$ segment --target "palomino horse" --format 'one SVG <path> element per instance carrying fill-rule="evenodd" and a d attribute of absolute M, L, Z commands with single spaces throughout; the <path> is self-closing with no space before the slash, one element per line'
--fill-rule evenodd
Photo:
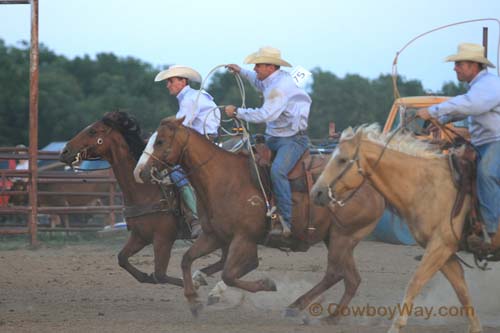
<path fill-rule="evenodd" d="M 456 254 L 466 215 L 470 209 L 470 196 L 466 198 L 463 206 L 457 216 L 451 217 L 457 191 L 452 180 L 447 158 L 429 144 L 404 134 L 381 134 L 377 125 L 361 127 L 355 132 L 351 129 L 345 130 L 336 149 L 321 176 L 315 184 L 311 196 L 317 203 L 328 204 L 332 199 L 342 201 L 348 191 L 352 191 L 368 180 L 398 212 L 407 223 L 418 244 L 425 248 L 425 253 L 417 269 L 408 284 L 402 306 L 411 307 L 416 296 L 437 271 L 441 271 L 451 284 L 464 308 L 468 309 L 467 313 L 470 323 L 469 332 L 481 332 L 481 323 L 473 310 L 469 293 L 464 277 L 464 272 Z M 399 332 L 407 323 L 409 313 L 400 313 L 393 321 L 389 332 Z"/>
<path fill-rule="evenodd" d="M 162 169 L 178 164 L 184 169 L 192 185 L 196 189 L 203 233 L 183 256 L 182 263 L 184 282 L 184 292 L 192 312 L 196 315 L 201 307 L 201 303 L 190 279 L 192 262 L 196 259 L 212 252 L 219 248 L 227 249 L 227 256 L 221 279 L 228 285 L 252 292 L 277 290 L 274 281 L 267 279 L 248 281 L 240 279 L 258 266 L 257 243 L 263 243 L 266 236 L 266 206 L 264 196 L 251 177 L 251 164 L 247 155 L 228 152 L 218 147 L 192 129 L 182 126 L 183 119 L 168 118 L 161 121 L 151 158 L 146 158 L 145 164 L 138 164 L 135 172 L 140 174 L 142 179 L 148 181 L 153 168 Z M 332 286 L 343 279 L 345 284 L 345 290 L 339 306 L 346 306 L 355 294 L 361 280 L 353 259 L 353 250 L 360 240 L 373 230 L 385 207 L 385 201 L 370 186 L 366 186 L 356 193 L 348 205 L 332 212 L 327 208 L 313 205 L 307 192 L 293 192 L 293 226 L 292 230 L 295 239 L 301 239 L 310 244 L 322 241 L 328 246 L 328 265 L 325 275 L 321 281 L 287 308 L 287 315 L 297 315 L 311 303 L 314 299 Z M 320 166 L 317 170 L 319 175 L 327 160 L 326 156 L 312 156 Z M 308 227 L 314 227 L 314 231 L 309 233 Z"/>
<path fill-rule="evenodd" d="M 165 283 L 183 286 L 182 279 L 167 276 L 166 273 L 173 244 L 183 223 L 178 220 L 178 216 L 171 207 L 162 204 L 166 202 L 172 205 L 172 192 L 166 191 L 170 196 L 165 199 L 162 195 L 162 189 L 157 185 L 136 183 L 133 176 L 134 167 L 145 146 L 140 134 L 140 128 L 136 121 L 123 112 L 112 112 L 106 114 L 103 119 L 88 126 L 67 143 L 60 155 L 60 160 L 70 165 L 78 158 L 92 159 L 101 157 L 109 162 L 116 177 L 123 194 L 124 205 L 130 213 L 126 220 L 128 228 L 131 232 L 128 241 L 118 255 L 119 265 L 126 270 L 140 282 L 145 283 Z M 154 272 L 149 275 L 139 270 L 130 263 L 128 259 L 152 242 L 154 249 Z M 206 274 L 210 275 L 222 269 L 224 254 L 221 260 L 201 270 Z"/>

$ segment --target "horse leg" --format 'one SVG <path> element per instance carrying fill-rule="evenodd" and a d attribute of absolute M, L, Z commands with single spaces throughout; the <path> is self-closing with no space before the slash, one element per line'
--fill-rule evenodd
<path fill-rule="evenodd" d="M 195 289 L 191 273 L 191 268 L 193 261 L 216 250 L 222 246 L 215 237 L 209 236 L 205 233 L 202 233 L 195 241 L 183 256 L 181 264 L 184 286 L 184 294 L 189 304 L 191 312 L 195 316 L 197 316 L 202 307 L 201 303 L 198 299 L 198 295 Z"/>
<path fill-rule="evenodd" d="M 152 283 L 148 279 L 149 275 L 139 270 L 131 264 L 128 259 L 150 243 L 145 241 L 138 236 L 132 231 L 130 236 L 127 242 L 118 255 L 118 265 L 128 272 L 138 281 L 142 283 Z"/>
<path fill-rule="evenodd" d="M 220 260 L 208 266 L 194 272 L 192 278 L 196 289 L 203 285 L 203 286 L 208 285 L 207 280 L 206 282 L 206 277 L 211 275 L 222 270 L 227 256 L 227 248 L 222 248 L 222 255 Z"/>
<path fill-rule="evenodd" d="M 411 309 L 415 298 L 423 287 L 448 260 L 453 253 L 456 252 L 456 246 L 452 247 L 445 245 L 442 239 L 438 237 L 434 237 L 427 245 L 423 258 L 409 282 L 406 292 L 401 305 L 401 309 Z M 390 329 L 388 333 L 399 333 L 402 327 L 406 326 L 408 318 L 409 310 L 403 310 L 394 318 Z"/>
<path fill-rule="evenodd" d="M 200 270 L 200 271 L 208 276 L 210 276 L 222 270 L 224 266 L 227 256 L 227 247 L 222 249 L 222 255 L 219 261 L 216 262 Z"/>
<path fill-rule="evenodd" d="M 211 305 L 215 304 L 219 302 L 223 296 L 224 292 L 226 291 L 228 287 L 224 282 L 223 280 L 220 280 L 208 294 L 207 305 Z M 242 271 L 240 273 L 238 277 L 244 276 L 244 275 L 258 267 L 258 261 L 253 265 L 246 265 Z M 224 250 L 223 248 L 223 254 L 226 258 L 227 256 L 227 248 Z"/>
<path fill-rule="evenodd" d="M 471 300 L 467 286 L 465 281 L 463 268 L 454 254 L 445 264 L 441 269 L 441 271 L 451 284 L 455 291 L 463 307 L 467 311 L 467 315 L 469 320 L 469 333 L 477 333 L 482 332 L 482 328 L 479 319 L 476 314 L 473 306 Z"/>
<path fill-rule="evenodd" d="M 353 248 L 358 244 L 350 237 L 337 234 L 333 232 L 328 241 L 330 245 L 328 252 L 327 269 L 323 278 L 318 284 L 291 304 L 286 310 L 286 316 L 296 316 L 310 304 L 315 299 L 324 292 L 343 279 L 345 282 L 345 290 L 340 305 L 347 305 L 355 294 L 361 280 L 354 263 L 353 254 Z"/>
<path fill-rule="evenodd" d="M 173 277 L 169 277 L 166 273 L 171 254 L 171 250 L 175 241 L 175 237 L 173 238 L 166 238 L 162 235 L 158 235 L 156 232 L 153 242 L 154 256 L 154 272 L 148 276 L 148 279 L 144 282 L 148 283 L 159 284 L 172 284 L 183 288 L 183 283 L 182 279 Z M 175 236 L 177 234 L 173 231 L 167 234 Z"/>
<path fill-rule="evenodd" d="M 250 292 L 267 291 L 277 291 L 274 281 L 268 278 L 254 281 L 245 281 L 238 279 L 257 267 L 258 267 L 257 244 L 252 240 L 237 234 L 230 243 L 227 260 L 222 273 L 222 280 L 227 286 L 239 288 Z"/>
<path fill-rule="evenodd" d="M 350 248 L 340 262 L 339 267 L 344 270 L 343 278 L 345 289 L 340 301 L 338 304 L 336 310 L 335 308 L 332 314 L 330 309 L 328 309 L 329 316 L 325 318 L 325 321 L 332 324 L 337 323 L 340 317 L 339 315 L 343 309 L 347 307 L 354 296 L 361 282 L 361 277 L 355 263 L 353 253 L 354 248 Z"/>

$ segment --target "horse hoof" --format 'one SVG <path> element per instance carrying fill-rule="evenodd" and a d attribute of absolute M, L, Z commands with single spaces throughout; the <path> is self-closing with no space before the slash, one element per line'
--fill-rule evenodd
<path fill-rule="evenodd" d="M 287 317 L 297 317 L 299 316 L 301 311 L 299 309 L 290 307 L 288 307 L 285 309 L 284 316 Z"/>
<path fill-rule="evenodd" d="M 197 301 L 195 302 L 190 304 L 190 309 L 193 316 L 197 318 L 201 312 L 201 311 L 203 308 L 203 304 Z"/>
<path fill-rule="evenodd" d="M 220 302 L 220 297 L 211 295 L 209 297 L 208 295 L 207 302 L 207 306 L 213 305 L 216 304 Z"/>
<path fill-rule="evenodd" d="M 192 278 L 195 289 L 197 289 L 201 286 L 205 286 L 208 285 L 208 284 L 202 272 L 201 271 L 197 271 L 193 274 Z"/>
<path fill-rule="evenodd" d="M 157 284 L 157 282 L 155 278 L 154 277 L 154 273 L 152 273 L 148 275 L 146 274 L 145 273 L 145 277 L 143 281 L 140 282 L 152 284 Z"/>
<path fill-rule="evenodd" d="M 267 278 L 263 280 L 264 290 L 267 291 L 277 291 L 277 289 L 276 285 L 274 281 L 268 278 Z"/>
<path fill-rule="evenodd" d="M 394 326 L 391 326 L 388 332 L 389 333 L 400 333 L 400 329 Z"/>
<path fill-rule="evenodd" d="M 325 325 L 337 325 L 339 321 L 339 317 L 335 316 L 327 316 L 325 317 L 320 319 L 320 322 Z"/>

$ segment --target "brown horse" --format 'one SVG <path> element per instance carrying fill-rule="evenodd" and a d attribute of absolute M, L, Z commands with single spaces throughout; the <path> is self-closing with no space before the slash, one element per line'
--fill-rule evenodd
<path fill-rule="evenodd" d="M 481 325 L 473 309 L 461 264 L 455 254 L 459 247 L 459 238 L 462 233 L 465 217 L 470 209 L 470 197 L 466 198 L 465 202 L 458 215 L 453 217 L 451 213 L 457 193 L 451 175 L 447 158 L 432 146 L 408 135 L 381 134 L 377 126 L 364 126 L 353 132 L 351 128 L 343 132 L 340 142 L 327 166 L 313 188 L 311 195 L 317 203 L 327 204 L 333 198 L 340 200 L 346 196 L 346 192 L 355 189 L 367 179 L 400 214 L 407 223 L 418 244 L 425 248 L 425 253 L 416 271 L 409 282 L 402 306 L 411 307 L 416 296 L 437 271 L 441 271 L 451 284 L 464 308 L 468 309 L 467 313 L 470 323 L 469 332 L 474 333 L 481 332 Z M 400 313 L 393 321 L 390 332 L 399 332 L 407 323 L 408 313 Z"/>
<path fill-rule="evenodd" d="M 60 207 L 88 206 L 97 206 L 102 205 L 102 199 L 93 195 L 38 195 L 38 205 L 41 207 L 53 206 Z M 38 186 L 38 192 L 58 193 L 71 192 L 99 192 L 104 193 L 109 191 L 110 185 L 105 183 L 96 183 L 83 182 L 79 183 L 40 183 Z M 50 224 L 52 228 L 63 223 L 65 227 L 70 227 L 68 214 L 50 214 Z M 28 193 L 23 194 L 16 194 L 10 195 L 10 201 L 13 205 L 22 206 L 28 205 Z M 27 179 L 16 179 L 13 183 L 10 191 L 26 191 L 27 187 Z M 93 176 L 105 176 L 109 175 L 108 170 L 94 170 L 82 174 Z"/>
<path fill-rule="evenodd" d="M 196 315 L 201 307 L 201 303 L 190 279 L 192 262 L 196 259 L 210 253 L 219 248 L 227 249 L 227 256 L 221 279 L 228 285 L 252 292 L 277 290 L 275 284 L 271 279 L 248 281 L 240 279 L 258 266 L 257 243 L 263 243 L 268 229 L 266 221 L 266 204 L 262 192 L 251 178 L 251 166 L 248 155 L 229 153 L 218 147 L 192 129 L 182 126 L 183 119 L 166 118 L 161 122 L 151 156 L 143 166 L 138 164 L 136 173 L 140 173 L 144 181 L 148 180 L 153 168 L 164 169 L 168 166 L 180 164 L 187 174 L 191 183 L 196 190 L 201 214 L 200 218 L 203 233 L 183 256 L 182 263 L 184 282 L 184 292 L 192 312 Z M 342 208 L 331 210 L 327 208 L 312 205 L 307 192 L 293 192 L 293 238 L 307 241 L 308 245 L 323 241 L 328 247 L 328 265 L 324 278 L 314 287 L 287 307 L 287 315 L 296 315 L 310 304 L 318 296 L 335 284 L 343 279 L 345 284 L 345 290 L 340 302 L 341 306 L 347 305 L 355 294 L 361 280 L 353 259 L 353 250 L 360 240 L 373 230 L 385 207 L 384 201 L 369 185 L 355 194 L 349 204 Z M 316 162 L 322 162 L 317 174 L 322 170 L 327 160 L 327 156 L 313 156 Z M 311 226 L 315 229 L 312 233 L 308 232 Z"/>
<path fill-rule="evenodd" d="M 118 255 L 119 265 L 126 270 L 140 282 L 145 283 L 166 283 L 183 287 L 182 279 L 167 276 L 166 274 L 172 247 L 181 227 L 186 225 L 178 220 L 177 207 L 174 207 L 172 186 L 166 190 L 167 195 L 166 199 L 162 194 L 162 189 L 157 185 L 136 183 L 133 176 L 133 170 L 139 157 L 144 149 L 145 144 L 140 135 L 140 127 L 136 121 L 123 112 L 112 112 L 105 115 L 103 119 L 88 126 L 67 143 L 60 155 L 60 160 L 70 165 L 79 157 L 89 159 L 101 157 L 109 162 L 121 189 L 126 210 L 130 212 L 126 220 L 128 228 L 131 232 L 128 241 Z M 154 248 L 154 272 L 149 275 L 139 270 L 129 263 L 129 258 L 151 243 Z M 222 269 L 224 258 L 224 252 L 221 260 L 201 270 L 206 274 L 210 275 Z"/>

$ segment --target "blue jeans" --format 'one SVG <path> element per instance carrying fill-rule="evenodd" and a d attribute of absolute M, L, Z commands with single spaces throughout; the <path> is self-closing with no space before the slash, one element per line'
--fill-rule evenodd
<path fill-rule="evenodd" d="M 179 189 L 184 186 L 188 185 L 189 183 L 184 171 L 179 165 L 176 165 L 170 175 L 171 179 Z"/>
<path fill-rule="evenodd" d="M 487 232 L 491 233 L 495 233 L 497 230 L 500 217 L 500 141 L 497 141 L 476 147 L 480 154 L 478 158 L 477 171 L 477 189 L 480 207 L 480 211 L 485 223 Z"/>
<path fill-rule="evenodd" d="M 266 137 L 266 144 L 276 155 L 271 168 L 271 179 L 274 193 L 279 214 L 283 217 L 285 223 L 291 228 L 292 208 L 292 198 L 291 187 L 288 178 L 288 174 L 293 168 L 297 162 L 307 149 L 308 148 L 309 140 L 306 135 L 296 135 L 291 137 Z"/>

